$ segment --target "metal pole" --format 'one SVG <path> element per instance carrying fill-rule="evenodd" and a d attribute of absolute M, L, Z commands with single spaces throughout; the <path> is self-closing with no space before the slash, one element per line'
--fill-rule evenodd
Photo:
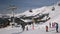
<path fill-rule="evenodd" d="M 12 14 L 13 20 L 11 24 L 12 26 L 12 29 L 15 24 L 14 21 L 14 10 L 16 10 L 16 9 L 15 5 L 9 5 L 9 8 L 7 9 L 12 10 Z"/>

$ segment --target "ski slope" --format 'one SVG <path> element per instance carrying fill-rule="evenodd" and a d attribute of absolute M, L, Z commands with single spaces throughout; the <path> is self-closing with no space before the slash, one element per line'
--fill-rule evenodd
<path fill-rule="evenodd" d="M 55 6 L 54 5 L 55 9 L 54 11 L 50 11 L 49 13 L 49 17 L 50 15 L 51 19 L 45 23 L 46 25 L 51 22 L 51 23 L 56 22 L 59 24 L 60 24 L 59 21 L 60 23 L 60 6 Z"/>
<path fill-rule="evenodd" d="M 49 13 L 49 16 L 51 19 L 44 23 L 39 26 L 42 26 L 44 29 L 47 24 L 49 27 L 49 23 L 51 23 L 55 22 L 59 24 L 59 31 L 60 29 L 60 6 L 58 6 L 57 4 L 55 5 L 50 6 L 46 12 L 42 12 L 45 13 Z M 55 6 L 55 10 L 53 11 L 51 10 L 53 6 L 54 8 Z"/>
<path fill-rule="evenodd" d="M 22 30 L 19 26 L 19 28 L 13 27 L 15 28 L 8 27 L 6 28 L 0 29 L 0 34 L 60 34 L 60 30 L 59 33 L 56 33 L 55 29 L 54 28 L 50 28 L 49 31 L 50 32 L 46 32 L 44 28 L 40 29 L 37 29 L 33 30 L 29 29 L 27 32 L 27 30 L 23 31 Z"/>

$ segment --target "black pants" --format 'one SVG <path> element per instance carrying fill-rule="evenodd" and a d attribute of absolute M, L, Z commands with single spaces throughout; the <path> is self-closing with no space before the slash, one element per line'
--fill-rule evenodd
<path fill-rule="evenodd" d="M 25 30 L 24 26 L 23 29 L 22 27 L 23 31 Z"/>
<path fill-rule="evenodd" d="M 58 32 L 58 29 L 56 29 L 56 32 Z"/>

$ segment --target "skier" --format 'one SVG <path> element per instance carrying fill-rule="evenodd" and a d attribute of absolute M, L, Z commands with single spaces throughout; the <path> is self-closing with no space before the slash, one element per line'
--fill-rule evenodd
<path fill-rule="evenodd" d="M 46 32 L 48 32 L 48 26 L 46 24 Z"/>
<path fill-rule="evenodd" d="M 25 27 L 23 24 L 22 26 L 23 32 L 25 28 Z"/>
<path fill-rule="evenodd" d="M 28 32 L 28 23 L 26 29 Z"/>
<path fill-rule="evenodd" d="M 52 24 L 52 29 L 54 26 L 52 22 Z"/>
<path fill-rule="evenodd" d="M 58 32 L 58 23 L 56 23 L 56 32 Z"/>
<path fill-rule="evenodd" d="M 32 30 L 34 30 L 34 23 L 32 26 Z"/>
<path fill-rule="evenodd" d="M 25 24 L 21 24 L 23 31 L 25 30 Z"/>
<path fill-rule="evenodd" d="M 28 25 L 26 28 L 27 32 L 28 30 Z"/>
<path fill-rule="evenodd" d="M 56 27 L 55 26 L 55 22 L 53 23 L 52 24 L 52 28 Z"/>
<path fill-rule="evenodd" d="M 51 23 L 49 23 L 50 29 L 51 27 Z"/>

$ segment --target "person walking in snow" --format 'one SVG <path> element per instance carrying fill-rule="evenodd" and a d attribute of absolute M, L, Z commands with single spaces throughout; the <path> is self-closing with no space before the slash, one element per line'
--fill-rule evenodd
<path fill-rule="evenodd" d="M 58 23 L 56 23 L 56 32 L 58 32 Z"/>
<path fill-rule="evenodd" d="M 46 32 L 48 32 L 48 26 L 46 24 Z"/>

